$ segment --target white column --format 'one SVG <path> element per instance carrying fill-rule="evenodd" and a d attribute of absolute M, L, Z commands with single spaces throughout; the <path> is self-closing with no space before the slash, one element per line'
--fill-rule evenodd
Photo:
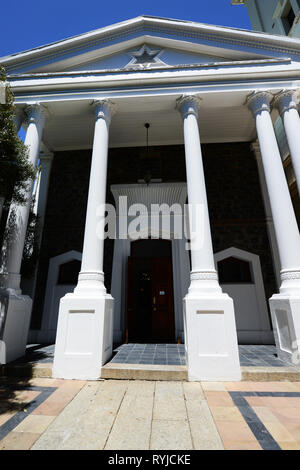
<path fill-rule="evenodd" d="M 41 232 L 43 228 L 46 209 L 50 177 L 53 160 L 53 153 L 48 151 L 44 152 L 40 152 L 39 158 L 40 160 L 40 171 L 38 185 L 36 193 L 36 213 L 39 218 L 39 225 Z"/>
<path fill-rule="evenodd" d="M 300 196 L 300 119 L 298 111 L 298 104 L 299 100 L 297 96 L 298 92 L 295 90 L 283 90 L 274 98 L 274 105 L 277 107 L 283 122 L 290 152 L 293 167 L 297 183 L 298 193 Z"/>
<path fill-rule="evenodd" d="M 5 363 L 9 362 L 25 354 L 31 311 L 32 301 L 29 296 L 21 295 L 20 282 L 20 272 L 32 195 L 33 181 L 28 181 L 25 197 L 27 202 L 23 205 L 12 204 L 9 212 L 1 256 L 0 287 L 1 318 L 0 331 L 3 331 L 0 343 L 0 362 Z M 26 112 L 28 119 L 28 126 L 24 145 L 28 146 L 29 160 L 34 167 L 36 165 L 45 118 L 45 108 L 39 104 L 35 104 L 27 107 Z"/>
<path fill-rule="evenodd" d="M 188 293 L 184 299 L 184 313 L 185 343 L 188 362 L 188 368 L 189 380 L 241 380 L 233 302 L 228 295 L 223 293 L 219 284 L 214 262 L 204 174 L 198 125 L 198 108 L 201 100 L 196 95 L 187 95 L 177 99 L 177 108 L 180 112 L 183 120 L 189 212 L 189 222 L 191 242 L 191 282 Z"/>
<path fill-rule="evenodd" d="M 260 146 L 262 159 L 276 236 L 281 267 L 280 275 L 281 279 L 280 293 L 271 296 L 270 303 L 274 332 L 279 355 L 287 360 L 291 361 L 298 354 L 300 337 L 300 240 L 298 228 L 282 163 L 270 114 L 270 102 L 273 96 L 267 92 L 258 92 L 248 96 L 248 105 L 252 112 L 255 119 L 258 139 Z"/>
<path fill-rule="evenodd" d="M 280 263 L 277 243 L 272 214 L 268 192 L 265 179 L 260 150 L 259 144 L 257 141 L 253 143 L 252 142 L 251 146 L 256 158 L 261 189 L 265 212 L 268 235 L 273 262 L 275 276 L 277 288 L 279 289 L 281 283 L 280 280 Z"/>
<path fill-rule="evenodd" d="M 198 107 L 202 102 L 197 96 L 184 96 L 177 101 L 177 106 L 183 118 L 184 136 L 186 163 L 187 186 L 189 209 L 189 225 L 191 236 L 191 283 L 189 289 L 189 294 L 198 295 L 202 295 L 211 292 L 222 292 L 218 282 L 218 278 L 214 262 L 211 234 L 206 191 L 198 124 Z"/>
<path fill-rule="evenodd" d="M 113 298 L 107 293 L 104 285 L 103 262 L 104 240 L 104 217 L 106 194 L 107 163 L 109 127 L 114 105 L 108 100 L 94 102 L 95 112 L 95 126 L 87 210 L 81 270 L 79 274 L 78 283 L 73 293 L 68 294 L 61 299 L 60 303 L 58 323 L 53 370 L 53 377 L 76 379 L 98 379 L 101 375 L 101 366 L 112 356 L 113 328 Z"/>
<path fill-rule="evenodd" d="M 47 203 L 48 192 L 51 170 L 53 159 L 53 153 L 49 151 L 41 151 L 39 155 L 39 162 L 40 170 L 36 179 L 35 182 L 34 196 L 35 200 L 33 211 L 38 217 L 38 226 L 39 228 L 37 244 L 38 249 L 40 248 L 42 239 L 44 225 L 45 215 Z M 31 296 L 32 299 L 34 299 L 37 278 L 39 259 L 35 267 L 35 271 L 32 278 L 28 280 L 25 284 L 23 279 L 22 284 L 23 290 L 24 292 L 26 288 L 26 293 Z M 29 338 L 32 336 L 29 334 Z M 32 342 L 36 342 L 36 338 L 35 340 Z"/>
<path fill-rule="evenodd" d="M 2 248 L 1 270 L 0 281 L 2 286 L 13 290 L 17 293 L 21 293 L 20 286 L 20 271 L 28 221 L 30 210 L 33 185 L 33 181 L 29 180 L 27 185 L 25 197 L 26 197 L 26 203 L 22 205 L 12 204 L 8 215 L 5 239 Z M 27 106 L 26 111 L 28 122 L 28 126 L 24 143 L 28 147 L 29 157 L 29 162 L 36 168 L 41 140 L 42 132 L 45 120 L 45 108 L 38 104 Z"/>
<path fill-rule="evenodd" d="M 107 161 L 108 149 L 109 127 L 111 118 L 114 108 L 110 101 L 99 101 L 94 103 L 95 111 L 95 127 L 92 158 L 86 219 L 82 260 L 82 264 L 77 286 L 75 291 L 100 291 L 105 294 L 103 266 L 104 242 L 104 238 L 100 236 L 104 233 L 104 219 L 106 195 Z"/>

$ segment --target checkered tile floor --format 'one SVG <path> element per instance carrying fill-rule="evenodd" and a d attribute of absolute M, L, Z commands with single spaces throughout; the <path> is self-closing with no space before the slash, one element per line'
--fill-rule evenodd
<path fill-rule="evenodd" d="M 185 353 L 183 344 L 149 344 L 129 343 L 121 345 L 114 350 L 114 355 L 111 362 L 116 363 L 145 364 L 178 365 L 186 365 Z M 277 358 L 276 347 L 272 345 L 239 345 L 240 365 L 246 367 L 285 367 L 286 364 Z M 53 362 L 54 352 L 54 345 L 28 345 L 26 356 L 15 361 L 17 363 L 49 363 Z"/>
<path fill-rule="evenodd" d="M 186 364 L 184 345 L 180 344 L 139 344 L 129 343 L 120 346 L 114 350 L 115 354 L 111 362 L 116 363 L 145 364 L 180 365 Z M 239 350 L 241 366 L 264 367 L 283 367 L 287 365 L 277 358 L 276 347 L 271 345 L 240 345 Z"/>
<path fill-rule="evenodd" d="M 186 363 L 184 345 L 182 344 L 139 344 L 130 343 L 119 346 L 115 351 L 116 353 L 111 362 L 118 363 L 141 364 L 150 364 L 173 365 L 185 365 Z"/>
<path fill-rule="evenodd" d="M 276 347 L 271 345 L 239 345 L 240 364 L 245 367 L 249 366 L 256 367 L 286 367 L 286 364 L 277 357 Z"/>

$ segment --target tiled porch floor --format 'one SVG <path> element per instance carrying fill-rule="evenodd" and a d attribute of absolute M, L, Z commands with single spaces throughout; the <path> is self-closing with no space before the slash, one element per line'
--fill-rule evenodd
<path fill-rule="evenodd" d="M 137 364 L 151 364 L 174 365 L 186 365 L 185 353 L 183 344 L 144 344 L 128 343 L 120 346 L 113 351 L 117 353 L 110 362 L 114 363 Z M 276 347 L 271 345 L 239 345 L 239 353 L 241 366 L 262 367 L 283 367 L 287 365 L 277 358 Z"/>
<path fill-rule="evenodd" d="M 184 344 L 150 344 L 128 343 L 120 346 L 114 349 L 114 355 L 111 362 L 115 363 L 132 364 L 138 364 L 185 365 L 186 363 L 184 348 Z M 286 367 L 286 364 L 277 358 L 275 345 L 239 345 L 240 364 L 244 367 Z M 41 363 L 52 363 L 54 355 L 54 345 L 28 345 L 26 356 L 14 362 L 18 364 L 30 363 L 34 364 Z"/>
<path fill-rule="evenodd" d="M 120 346 L 115 350 L 116 354 L 111 361 L 115 363 L 138 364 L 149 364 L 172 365 L 184 365 L 186 364 L 184 344 L 144 344 L 128 343 Z"/>

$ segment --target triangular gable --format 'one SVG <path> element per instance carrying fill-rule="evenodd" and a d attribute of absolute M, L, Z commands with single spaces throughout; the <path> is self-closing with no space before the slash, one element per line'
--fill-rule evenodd
<path fill-rule="evenodd" d="M 18 54 L 2 58 L 0 62 L 5 66 L 9 74 L 35 73 L 44 72 L 51 73 L 68 71 L 120 69 L 136 66 L 142 68 L 148 67 L 184 65 L 234 61 L 289 58 L 295 61 L 300 61 L 300 42 L 294 39 L 254 32 L 190 22 L 164 19 L 143 16 L 114 25 Z M 156 50 L 156 60 L 147 62 L 147 56 Z M 138 55 L 139 51 L 144 57 L 138 61 L 134 62 L 134 53 Z"/>
<path fill-rule="evenodd" d="M 119 53 L 117 53 L 88 62 L 83 62 L 65 69 L 64 71 L 90 71 L 130 69 L 141 69 L 160 68 L 184 65 L 191 65 L 215 63 L 229 61 L 224 57 L 203 54 L 199 54 L 183 50 L 160 47 L 156 44 L 147 44 L 143 44 L 133 48 L 127 49 Z"/>

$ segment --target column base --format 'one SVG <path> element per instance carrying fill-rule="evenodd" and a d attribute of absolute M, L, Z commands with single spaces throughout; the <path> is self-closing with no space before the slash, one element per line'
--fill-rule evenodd
<path fill-rule="evenodd" d="M 295 365 L 300 367 L 300 296 L 286 296 L 282 294 L 274 294 L 269 300 L 275 340 L 278 357 L 288 364 Z"/>
<path fill-rule="evenodd" d="M 53 372 L 53 377 L 67 379 L 96 380 L 100 378 L 102 365 L 108 361 L 112 355 L 113 339 L 113 298 L 107 294 L 100 294 L 92 296 L 78 293 L 74 293 L 65 295 L 60 301 L 58 323 L 54 357 Z"/>
<path fill-rule="evenodd" d="M 16 293 L 11 289 L 1 289 L 0 294 L 0 364 L 6 364 L 19 358 L 25 355 L 31 315 L 32 301 L 30 297 L 25 295 L 20 295 Z"/>
<path fill-rule="evenodd" d="M 188 377 L 190 381 L 237 381 L 241 380 L 241 375 L 238 350 L 236 326 L 235 321 L 233 301 L 230 297 L 225 294 L 218 294 L 214 297 L 196 297 L 188 294 L 183 300 L 184 306 L 185 337 L 186 345 L 188 372 Z"/>

